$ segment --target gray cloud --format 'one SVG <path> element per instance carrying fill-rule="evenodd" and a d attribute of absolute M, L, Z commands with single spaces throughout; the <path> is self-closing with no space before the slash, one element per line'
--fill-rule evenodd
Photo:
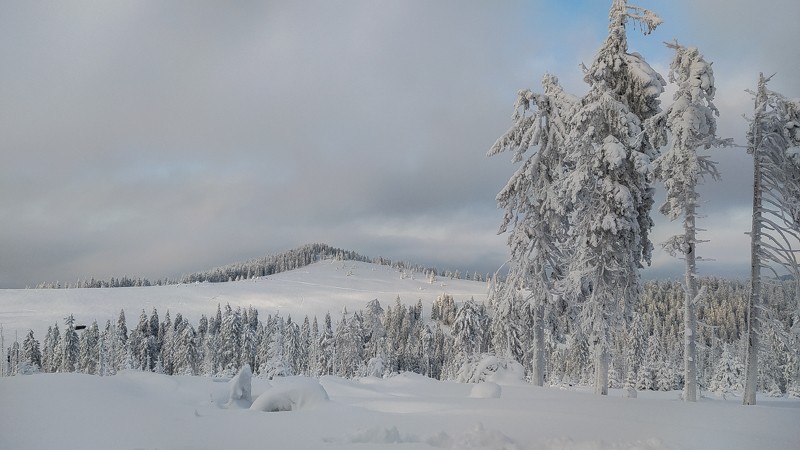
<path fill-rule="evenodd" d="M 366 253 L 484 272 L 495 269 L 508 257 L 504 237 L 494 235 L 501 217 L 493 198 L 514 169 L 506 156 L 487 159 L 484 152 L 510 124 L 511 108 L 518 88 L 536 88 L 543 72 L 556 73 L 573 92 L 584 89 L 577 63 L 589 60 L 604 36 L 606 6 L 588 1 L 565 6 L 551 2 L 374 2 L 366 1 L 240 2 L 233 6 L 224 2 L 4 2 L 0 23 L 0 133 L 3 137 L 0 171 L 0 286 L 19 287 L 47 280 L 130 275 L 171 276 L 320 240 Z M 743 89 L 753 85 L 759 70 L 780 72 L 773 87 L 788 94 L 798 93 L 798 58 L 778 45 L 798 39 L 791 21 L 799 8 L 790 0 L 775 0 L 782 14 L 770 14 L 764 3 L 704 1 L 652 5 L 667 23 L 648 39 L 631 33 L 631 44 L 661 69 L 668 67 L 670 57 L 660 42 L 674 37 L 699 48 L 716 64 L 722 132 L 743 141 L 749 100 Z M 704 187 L 709 222 L 748 204 L 749 159 L 734 149 L 728 157 L 718 152 L 726 181 Z M 770 31 L 747 36 L 748 23 L 771 24 Z M 741 226 L 716 219 L 723 231 Z M 669 272 L 670 262 L 660 257 L 662 271 Z M 748 256 L 735 254 L 729 260 L 744 261 Z"/>

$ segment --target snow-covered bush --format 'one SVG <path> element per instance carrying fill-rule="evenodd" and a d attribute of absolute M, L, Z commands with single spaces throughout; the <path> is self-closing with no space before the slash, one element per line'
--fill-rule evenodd
<path fill-rule="evenodd" d="M 229 382 L 229 400 L 225 407 L 237 409 L 240 408 L 244 409 L 250 407 L 252 402 L 251 393 L 251 384 L 252 372 L 249 364 L 245 364 L 236 375 Z"/>
<path fill-rule="evenodd" d="M 259 396 L 252 404 L 250 409 L 255 411 L 270 412 L 292 411 L 303 410 L 313 408 L 329 400 L 328 394 L 316 379 L 301 377 L 292 377 L 281 380 Z"/>
<path fill-rule="evenodd" d="M 458 371 L 456 378 L 458 382 L 467 383 L 478 383 L 488 381 L 499 383 L 512 383 L 519 382 L 524 380 L 524 367 L 516 361 L 510 358 L 498 356 L 490 354 L 482 354 L 470 357 L 463 363 Z"/>
<path fill-rule="evenodd" d="M 385 365 L 384 361 L 382 357 L 378 356 L 379 357 L 374 357 L 369 360 L 365 368 L 364 376 L 382 377 L 385 371 Z"/>

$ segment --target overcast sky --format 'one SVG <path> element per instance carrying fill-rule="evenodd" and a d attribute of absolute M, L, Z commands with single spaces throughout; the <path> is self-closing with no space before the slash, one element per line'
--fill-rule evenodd
<path fill-rule="evenodd" d="M 496 209 L 495 196 L 515 169 L 508 155 L 486 158 L 487 149 L 508 128 L 516 93 L 521 88 L 538 89 L 544 72 L 554 73 L 573 94 L 586 92 L 578 64 L 589 63 L 606 35 L 609 0 L 511 1 L 180 1 L 2 1 L 0 12 L 0 287 L 22 287 L 48 281 L 128 275 L 153 278 L 172 276 L 281 251 L 312 242 L 322 242 L 366 254 L 466 270 L 493 271 L 508 258 L 505 236 L 495 235 L 503 214 Z M 666 23 L 649 37 L 630 29 L 630 45 L 666 77 L 671 53 L 662 44 L 673 39 L 699 48 L 715 67 L 721 133 L 743 143 L 752 100 L 744 90 L 755 86 L 759 71 L 777 73 L 770 87 L 790 97 L 800 96 L 800 3 L 796 0 L 642 0 L 640 5 L 657 11 Z M 718 261 L 701 266 L 702 273 L 744 277 L 749 269 L 748 242 L 751 162 L 742 148 L 715 151 L 724 180 L 703 187 L 706 239 L 700 253 Z M 647 278 L 680 274 L 681 263 L 657 251 Z M 677 225 L 656 217 L 658 242 L 677 231 Z"/>

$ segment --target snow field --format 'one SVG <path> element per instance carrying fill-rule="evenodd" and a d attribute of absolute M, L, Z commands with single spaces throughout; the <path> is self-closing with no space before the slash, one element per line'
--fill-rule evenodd
<path fill-rule="evenodd" d="M 275 412 L 227 408 L 231 392 L 229 380 L 200 377 L 168 376 L 144 372 L 125 371 L 110 377 L 75 374 L 46 374 L 0 378 L 0 424 L 0 449 L 60 449 L 154 448 L 165 449 L 271 448 L 280 449 L 363 449 L 387 448 L 418 449 L 753 449 L 795 449 L 800 441 L 800 400 L 762 398 L 756 407 L 741 407 L 738 400 L 701 399 L 696 405 L 679 402 L 677 392 L 642 392 L 637 400 L 622 398 L 622 391 L 612 390 L 609 397 L 596 396 L 586 391 L 571 391 L 517 384 L 495 385 L 502 390 L 501 398 L 473 398 L 478 385 L 437 381 L 409 372 L 385 379 L 371 377 L 354 380 L 325 376 L 318 381 L 297 376 L 269 381 L 252 377 L 253 399 L 305 398 L 303 405 L 291 411 Z"/>

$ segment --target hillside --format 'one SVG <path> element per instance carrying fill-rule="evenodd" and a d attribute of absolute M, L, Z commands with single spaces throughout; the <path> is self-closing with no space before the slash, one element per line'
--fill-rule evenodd
<path fill-rule="evenodd" d="M 301 318 L 305 315 L 323 317 L 327 311 L 337 315 L 344 307 L 352 311 L 363 308 L 368 301 L 376 299 L 385 305 L 395 301 L 398 295 L 404 304 L 411 305 L 421 299 L 427 310 L 434 299 L 444 293 L 450 294 L 458 303 L 473 297 L 478 301 L 486 300 L 487 283 L 439 277 L 433 284 L 422 273 L 398 270 L 388 266 L 355 261 L 324 260 L 302 268 L 249 280 L 218 283 L 201 283 L 121 288 L 29 289 L 22 290 L 0 289 L 0 319 L 7 342 L 14 339 L 15 333 L 22 339 L 30 328 L 38 338 L 43 337 L 47 327 L 56 323 L 63 324 L 64 317 L 73 313 L 77 324 L 88 324 L 95 320 L 102 325 L 108 320 L 114 321 L 122 308 L 131 321 L 144 309 L 148 314 L 155 308 L 162 314 L 169 310 L 180 313 L 194 323 L 204 314 L 208 316 L 215 312 L 218 304 L 245 307 L 252 306 L 264 315 L 278 313 Z"/>

